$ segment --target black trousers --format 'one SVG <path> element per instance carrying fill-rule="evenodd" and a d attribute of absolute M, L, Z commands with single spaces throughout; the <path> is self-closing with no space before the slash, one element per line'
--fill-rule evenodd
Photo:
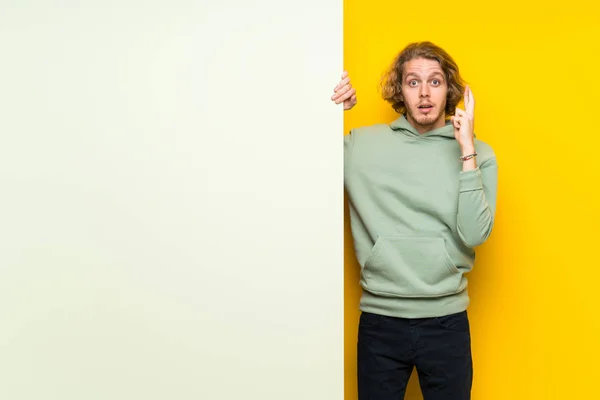
<path fill-rule="evenodd" d="M 358 340 L 358 400 L 403 400 L 412 369 L 416 368 L 424 400 L 470 400 L 473 373 L 470 328 L 467 311 L 442 317 L 412 319 L 396 318 L 363 312 L 360 317 Z"/>

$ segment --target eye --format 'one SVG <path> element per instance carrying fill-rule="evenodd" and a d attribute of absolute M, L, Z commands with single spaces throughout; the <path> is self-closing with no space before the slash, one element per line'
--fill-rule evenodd
<path fill-rule="evenodd" d="M 439 86 L 441 83 L 442 82 L 438 79 L 434 79 L 433 78 L 432 83 L 435 86 Z"/>
<path fill-rule="evenodd" d="M 417 86 L 418 82 L 415 80 L 411 80 L 408 82 L 409 86 L 413 86 L 411 87 Z"/>

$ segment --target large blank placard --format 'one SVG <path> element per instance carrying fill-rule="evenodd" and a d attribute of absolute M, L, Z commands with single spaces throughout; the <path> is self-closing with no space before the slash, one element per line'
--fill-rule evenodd
<path fill-rule="evenodd" d="M 8 400 L 297 399 L 326 400 L 343 399 L 343 246 L 342 111 L 328 100 L 342 70 L 342 2 L 335 0 L 276 1 L 208 0 L 193 1 L 3 0 L 0 16 L 0 285 L 0 398 Z"/>

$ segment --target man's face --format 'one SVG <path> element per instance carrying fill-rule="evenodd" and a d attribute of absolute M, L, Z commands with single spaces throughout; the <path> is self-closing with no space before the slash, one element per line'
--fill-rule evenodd
<path fill-rule="evenodd" d="M 404 64 L 402 87 L 402 93 L 407 112 L 407 119 L 420 133 L 424 133 L 430 130 L 445 126 L 445 112 L 447 91 L 448 89 L 444 73 L 438 61 L 421 58 L 417 58 L 409 61 Z"/>

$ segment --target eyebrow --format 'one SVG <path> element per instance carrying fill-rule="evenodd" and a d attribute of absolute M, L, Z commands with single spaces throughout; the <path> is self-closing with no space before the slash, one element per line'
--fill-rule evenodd
<path fill-rule="evenodd" d="M 437 72 L 437 71 L 430 74 L 429 78 L 431 78 L 435 76 L 439 76 L 443 77 L 444 76 L 441 72 Z M 421 77 L 415 73 L 411 73 L 413 72 L 406 74 L 406 78 L 411 77 L 409 76 L 413 76 L 419 78 Z"/>

